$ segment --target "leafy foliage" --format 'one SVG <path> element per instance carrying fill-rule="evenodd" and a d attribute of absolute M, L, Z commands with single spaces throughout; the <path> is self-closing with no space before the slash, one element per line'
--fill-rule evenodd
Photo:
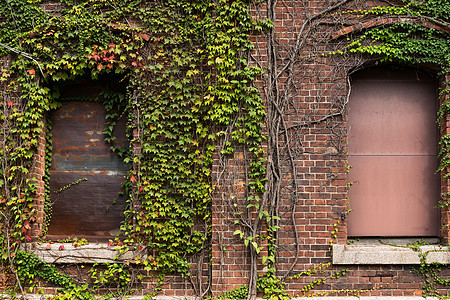
<path fill-rule="evenodd" d="M 116 1 L 114 7 L 102 0 L 76 1 L 61 1 L 61 15 L 45 11 L 42 1 L 8 0 L 0 5 L 0 14 L 5 17 L 2 21 L 0 42 L 8 47 L 2 47 L 3 54 L 13 54 L 10 59 L 11 66 L 3 69 L 2 81 L 9 94 L 4 97 L 2 120 L 2 133 L 5 145 L 2 156 L 1 228 L 5 234 L 1 240 L 2 259 L 17 267 L 20 274 L 18 285 L 30 283 L 37 277 L 69 288 L 63 298 L 88 293 L 87 286 L 77 286 L 58 280 L 59 276 L 45 265 L 43 269 L 35 257 L 24 257 L 25 253 L 16 252 L 21 242 L 31 240 L 30 231 L 36 211 L 32 203 L 36 193 L 36 180 L 29 177 L 40 134 L 45 130 L 45 114 L 59 106 L 56 86 L 61 82 L 67 82 L 86 75 L 94 79 L 109 73 L 121 73 L 129 83 L 127 97 L 106 102 L 120 110 L 128 114 L 131 147 L 139 149 L 123 159 L 134 166 L 127 176 L 129 209 L 125 212 L 126 220 L 122 227 L 126 239 L 118 243 L 123 251 L 132 248 L 148 249 L 152 255 L 140 262 L 145 270 L 157 270 L 164 274 L 175 272 L 188 276 L 189 268 L 187 258 L 207 247 L 210 221 L 211 167 L 217 136 L 214 127 L 228 126 L 239 112 L 240 117 L 233 130 L 233 139 L 252 148 L 255 164 L 250 166 L 255 193 L 263 189 L 264 168 L 260 146 L 264 111 L 261 98 L 251 84 L 261 72 L 256 68 L 247 66 L 246 53 L 252 48 L 247 36 L 255 25 L 249 15 L 247 3 L 243 1 L 219 1 L 219 5 L 197 1 Z M 120 268 L 114 263 L 104 273 L 94 272 L 98 284 L 120 272 Z M 109 113 L 105 133 L 108 140 L 113 140 L 114 113 Z M 125 273 L 123 282 L 119 277 L 119 288 L 129 278 Z M 47 145 L 47 157 L 51 150 L 51 136 Z M 51 214 L 51 207 L 47 206 L 46 223 Z M 47 172 L 45 177 L 47 194 L 49 193 Z M 30 268 L 23 265 L 26 260 Z"/>
<path fill-rule="evenodd" d="M 234 232 L 258 256 L 262 248 L 258 241 L 268 238 L 269 254 L 263 258 L 270 271 L 259 279 L 258 286 L 268 297 L 285 298 L 284 283 L 276 278 L 274 269 L 276 246 L 275 234 L 277 226 L 269 226 L 268 237 L 263 237 L 259 220 L 271 221 L 279 217 L 270 215 L 262 200 L 267 180 L 263 129 L 266 115 L 262 100 L 253 83 L 261 73 L 261 69 L 248 65 L 248 54 L 253 47 L 248 38 L 252 30 L 271 29 L 271 21 L 253 21 L 249 11 L 248 2 L 243 0 L 194 1 L 186 0 L 145 1 L 117 0 L 113 5 L 103 0 L 60 0 L 61 10 L 59 14 L 44 10 L 45 2 L 40 0 L 6 0 L 0 3 L 0 51 L 4 59 L 0 79 L 2 96 L 0 162 L 0 251 L 2 264 L 18 274 L 17 289 L 23 284 L 32 284 L 37 277 L 60 286 L 66 290 L 61 299 L 92 297 L 87 285 L 76 286 L 71 279 L 31 255 L 19 250 L 20 244 L 31 240 L 31 227 L 36 221 L 35 199 L 37 182 L 33 175 L 33 158 L 37 151 L 41 134 L 46 131 L 45 115 L 59 106 L 56 84 L 85 76 L 95 79 L 108 74 L 120 74 L 128 83 L 126 96 L 110 95 L 108 103 L 126 114 L 131 141 L 131 155 L 124 149 L 116 149 L 133 168 L 127 175 L 128 207 L 122 229 L 126 239 L 118 243 L 123 251 L 136 247 L 148 252 L 148 258 L 139 262 L 146 271 L 158 270 L 163 275 L 175 272 L 188 276 L 190 267 L 186 258 L 209 248 L 211 213 L 211 169 L 214 153 L 232 155 L 236 144 L 245 147 L 251 155 L 249 164 L 246 212 L 256 220 L 253 232 L 240 227 Z M 447 74 L 450 63 L 448 36 L 438 28 L 448 26 L 450 2 L 438 0 L 421 1 L 403 0 L 401 5 L 380 6 L 364 11 L 346 12 L 362 18 L 369 16 L 409 16 L 410 21 L 368 29 L 349 43 L 346 53 L 339 51 L 337 55 L 360 54 L 407 64 L 430 64 Z M 117 284 L 119 290 L 126 291 L 124 284 L 130 283 L 130 272 L 120 264 L 109 264 L 104 272 L 93 269 L 92 275 L 99 286 L 108 282 Z M 449 166 L 449 136 L 443 135 L 441 143 L 441 171 Z M 113 140 L 112 127 L 117 116 L 111 113 L 108 118 L 107 139 Z M 228 295 L 235 297 L 245 297 L 249 290 L 243 287 Z M 448 101 L 443 101 L 441 116 L 448 114 Z M 222 149 L 217 149 L 217 139 L 226 139 Z M 442 90 L 441 97 L 448 99 L 448 90 Z M 51 150 L 51 137 L 48 137 L 47 150 Z M 434 26 L 423 26 L 424 22 L 430 22 Z M 51 192 L 46 184 L 46 195 Z M 306 289 L 311 289 L 321 281 Z"/>

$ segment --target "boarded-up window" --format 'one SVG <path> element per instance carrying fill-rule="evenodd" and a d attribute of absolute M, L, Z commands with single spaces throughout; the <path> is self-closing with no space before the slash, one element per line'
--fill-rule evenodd
<path fill-rule="evenodd" d="M 125 200 L 123 196 L 118 196 L 122 189 L 121 184 L 128 168 L 117 154 L 111 151 L 110 146 L 105 140 L 104 132 L 106 124 L 105 117 L 107 112 L 101 101 L 94 102 L 89 100 L 97 100 L 101 97 L 100 88 L 90 81 L 68 86 L 62 93 L 65 99 L 76 99 L 83 98 L 84 100 L 61 101 L 62 106 L 51 114 L 50 118 L 52 126 L 53 143 L 52 160 L 50 171 L 50 199 L 52 203 L 52 210 L 48 233 L 49 238 L 60 238 L 83 237 L 99 241 L 109 239 L 118 234 L 120 223 L 124 218 Z M 127 142 L 125 134 L 125 122 L 121 120 L 114 131 L 116 137 L 115 146 L 126 146 Z"/>
<path fill-rule="evenodd" d="M 348 221 L 348 236 L 437 236 L 439 232 L 439 216 L 436 207 L 439 197 L 440 177 L 436 174 L 437 166 L 437 148 L 438 134 L 436 122 L 437 97 L 436 92 L 437 85 L 434 79 L 425 73 L 413 70 L 398 70 L 377 69 L 361 72 L 352 77 L 352 89 L 350 98 L 348 119 L 349 127 L 349 182 L 354 183 L 349 189 L 349 196 L 351 211 Z"/>

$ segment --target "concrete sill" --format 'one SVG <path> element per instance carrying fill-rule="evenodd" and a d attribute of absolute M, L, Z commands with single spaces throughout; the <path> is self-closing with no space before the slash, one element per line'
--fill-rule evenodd
<path fill-rule="evenodd" d="M 95 243 L 75 247 L 70 243 L 28 243 L 23 246 L 25 251 L 35 254 L 43 261 L 49 263 L 99 263 L 128 262 L 133 263 L 136 258 L 141 258 L 145 255 L 140 251 L 128 251 L 122 254 L 117 250 L 115 246 L 108 246 L 107 244 Z"/>
<path fill-rule="evenodd" d="M 409 248 L 405 247 L 399 247 L 381 244 L 374 244 L 333 245 L 332 252 L 332 264 L 341 265 L 415 265 L 420 264 L 420 252 L 416 252 Z M 426 254 L 426 263 L 433 263 L 450 264 L 450 248 L 438 245 L 427 245 L 420 247 L 422 253 Z"/>

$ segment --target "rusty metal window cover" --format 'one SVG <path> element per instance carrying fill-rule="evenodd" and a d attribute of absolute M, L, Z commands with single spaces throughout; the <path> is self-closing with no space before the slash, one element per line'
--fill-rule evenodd
<path fill-rule="evenodd" d="M 53 239 L 61 239 L 77 237 L 84 237 L 92 241 L 104 241 L 115 237 L 119 232 L 120 224 L 123 220 L 126 201 L 124 196 L 118 196 L 122 189 L 121 184 L 129 168 L 116 153 L 112 152 L 103 132 L 105 128 L 105 117 L 107 113 L 104 106 L 101 102 L 87 101 L 61 101 L 61 107 L 52 113 L 50 117 L 53 138 L 52 163 L 50 169 L 50 200 L 53 204 L 47 237 Z M 77 98 L 81 95 L 87 100 L 93 100 L 99 98 L 99 90 L 94 83 L 90 82 L 69 87 L 66 91 L 68 98 Z M 115 130 L 116 146 L 126 146 L 127 140 L 125 133 L 125 121 L 121 121 Z"/>
<path fill-rule="evenodd" d="M 438 133 L 436 122 L 437 100 L 437 83 L 429 74 L 415 70 L 393 70 L 380 68 L 361 72 L 352 77 L 352 89 L 349 101 L 348 123 L 349 127 L 349 198 L 351 211 L 348 220 L 348 236 L 439 236 L 439 212 L 436 207 L 439 198 L 440 178 L 436 172 L 438 165 L 437 153 Z"/>

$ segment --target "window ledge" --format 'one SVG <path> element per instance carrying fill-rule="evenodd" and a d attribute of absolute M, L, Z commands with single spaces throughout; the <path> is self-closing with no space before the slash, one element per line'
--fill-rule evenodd
<path fill-rule="evenodd" d="M 385 245 L 380 243 L 378 244 L 333 245 L 332 254 L 333 264 L 340 265 L 371 265 L 375 264 L 380 265 L 390 265 L 394 264 L 399 265 L 407 264 L 409 265 L 420 264 L 420 252 L 417 252 L 408 247 L 404 247 Z M 450 264 L 450 248 L 438 245 L 427 245 L 420 247 L 422 253 L 426 254 L 426 263 L 435 263 Z"/>
<path fill-rule="evenodd" d="M 28 243 L 24 246 L 24 250 L 28 252 L 36 255 L 43 261 L 47 263 L 97 263 L 130 262 L 134 262 L 136 257 L 144 257 L 142 251 L 127 251 L 121 254 L 116 248 L 115 246 L 108 246 L 107 244 L 97 243 L 92 243 L 85 245 L 75 247 L 70 243 Z"/>

